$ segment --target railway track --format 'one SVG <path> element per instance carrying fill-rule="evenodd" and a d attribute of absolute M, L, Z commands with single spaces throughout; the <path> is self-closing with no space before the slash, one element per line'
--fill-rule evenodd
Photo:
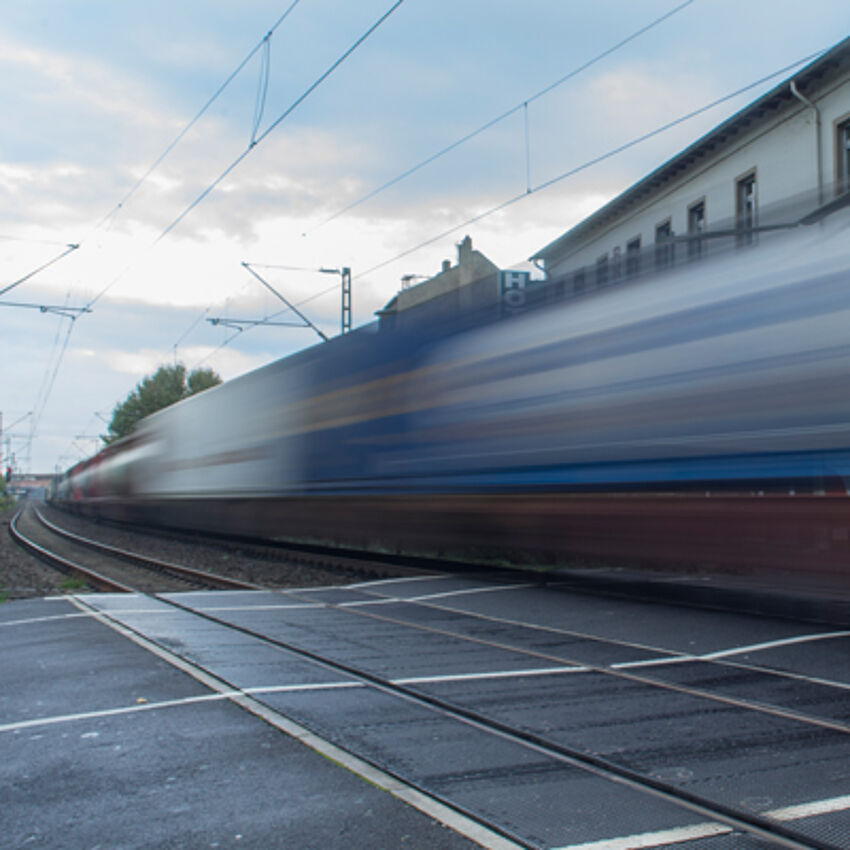
<path fill-rule="evenodd" d="M 808 737 L 829 743 L 839 758 L 843 747 L 850 756 L 850 714 L 845 709 L 850 683 L 827 677 L 816 678 L 747 661 L 741 650 L 695 655 L 653 644 L 616 640 L 589 632 L 532 623 L 462 608 L 450 593 L 398 595 L 399 584 L 364 583 L 349 588 L 270 591 L 269 608 L 277 608 L 284 627 L 288 609 L 309 608 L 333 615 L 340 634 L 326 634 L 318 618 L 308 631 L 269 628 L 239 619 L 237 603 L 217 611 L 194 598 L 168 594 L 162 603 L 215 624 L 219 628 L 280 651 L 398 703 L 400 714 L 412 705 L 424 713 L 423 723 L 450 723 L 477 737 L 482 748 L 510 745 L 555 770 L 567 768 L 646 797 L 648 806 L 663 800 L 694 818 L 691 837 L 731 836 L 734 846 L 770 846 L 832 850 L 848 846 L 806 827 L 812 809 L 796 805 L 755 810 L 690 781 L 685 768 L 656 769 L 582 737 L 563 736 L 554 722 L 528 722 L 520 719 L 516 692 L 506 683 L 523 678 L 523 668 L 540 682 L 592 676 L 618 700 L 633 690 L 663 704 L 669 716 L 720 717 L 723 729 L 758 729 L 757 737 L 782 741 Z M 446 644 L 445 658 L 454 653 L 485 651 L 518 658 L 520 668 L 504 678 L 506 688 L 485 698 L 440 690 L 453 675 L 400 676 L 387 671 L 392 666 L 376 646 L 352 660 L 350 649 L 351 630 L 370 632 L 375 628 L 391 644 L 425 647 L 436 641 Z M 515 847 L 547 847 L 513 824 L 494 818 L 398 766 L 399 759 L 379 757 L 360 741 L 345 741 L 322 719 L 296 718 L 314 733 L 325 734 L 393 778 L 474 820 Z M 151 560 L 71 534 L 32 511 L 12 523 L 16 534 L 31 538 L 49 534 L 70 548 L 59 556 L 76 571 L 82 549 L 113 561 Z M 210 666 L 198 665 L 198 652 L 181 658 L 209 681 L 221 681 L 223 689 L 238 694 L 242 705 L 266 717 L 276 713 L 263 703 L 262 689 L 249 689 Z M 155 593 L 202 587 L 214 575 L 182 574 L 179 565 L 159 562 Z M 689 746 L 706 747 L 712 742 L 677 739 L 671 725 L 665 747 L 686 752 Z M 120 581 L 111 572 L 112 589 L 139 590 L 145 581 L 132 575 Z M 849 634 L 823 631 L 823 639 Z M 231 580 L 230 587 L 259 588 Z M 718 740 L 717 749 L 729 748 L 729 740 Z M 160 646 L 173 654 L 173 643 Z"/>
<path fill-rule="evenodd" d="M 227 572 L 227 559 L 252 563 L 238 576 L 268 588 L 339 584 L 353 581 L 436 574 L 470 575 L 497 582 L 518 580 L 604 596 L 653 601 L 691 607 L 747 613 L 850 627 L 850 603 L 819 589 L 804 595 L 780 583 L 771 583 L 732 573 L 713 574 L 696 571 L 691 575 L 664 569 L 627 569 L 597 561 L 530 569 L 487 562 L 471 562 L 419 555 L 366 551 L 283 540 L 266 540 L 222 534 L 214 536 L 171 528 L 142 526 L 100 518 L 96 520 L 51 505 L 47 512 L 57 522 L 99 537 L 114 531 L 117 539 L 130 534 L 134 540 L 131 547 L 147 548 L 141 541 L 157 541 L 164 546 L 171 544 L 192 549 L 207 547 L 217 572 Z"/>
<path fill-rule="evenodd" d="M 258 590 L 259 585 L 180 565 L 103 543 L 60 527 L 46 519 L 36 506 L 25 506 L 10 523 L 10 532 L 20 544 L 58 569 L 84 582 L 88 586 L 101 591 L 154 593 L 194 589 L 231 589 Z"/>
<path fill-rule="evenodd" d="M 462 610 L 443 598 L 453 594 L 400 598 L 380 585 L 357 586 L 346 601 L 338 601 L 346 591 L 276 591 L 269 607 L 278 607 L 271 630 L 232 613 L 236 607 L 215 611 L 194 598 L 168 597 L 167 604 L 202 618 L 229 632 L 272 647 L 350 683 L 346 686 L 380 693 L 382 699 L 396 702 L 399 715 L 414 707 L 422 713 L 422 727 L 448 723 L 476 738 L 478 747 L 497 750 L 507 744 L 539 763 L 538 772 L 568 768 L 603 783 L 614 783 L 647 800 L 647 806 L 662 801 L 694 817 L 693 837 L 736 836 L 757 843 L 728 845 L 834 849 L 847 846 L 821 837 L 797 822 L 805 819 L 802 807 L 778 807 L 762 811 L 736 805 L 717 791 L 699 791 L 699 786 L 688 782 L 687 770 L 653 770 L 618 755 L 617 747 L 599 747 L 580 737 L 567 741 L 550 722 L 535 724 L 519 720 L 515 691 L 506 684 L 504 692 L 487 700 L 448 694 L 439 686 L 460 676 L 399 676 L 387 672 L 389 651 L 385 646 L 381 654 L 369 638 L 379 624 L 382 642 L 426 648 L 436 640 L 457 652 L 488 650 L 499 654 L 509 653 L 531 678 L 527 682 L 570 678 L 563 674 L 592 677 L 623 698 L 627 688 L 637 688 L 663 704 L 671 718 L 679 713 L 721 718 L 724 729 L 759 729 L 759 736 L 827 738 L 850 750 L 850 722 L 841 706 L 850 685 L 825 679 L 819 681 L 736 660 L 733 653 L 698 658 L 663 647 L 619 641 L 561 628 L 545 627 Z M 308 713 L 296 718 L 314 732 L 327 735 L 417 791 L 466 815 L 512 843 L 512 847 L 546 847 L 513 824 L 490 818 L 399 765 L 411 764 L 416 756 L 376 755 L 361 740 L 342 741 L 327 719 Z M 319 610 L 311 611 L 311 628 L 286 630 L 287 609 L 319 609 L 334 619 L 336 634 L 324 632 Z M 678 681 L 666 671 L 698 662 L 707 668 L 698 682 Z M 759 679 L 764 688 L 757 697 L 735 694 L 741 676 Z M 223 686 L 262 705 L 262 689 L 240 690 L 239 681 L 224 679 Z M 601 656 L 630 657 L 638 660 L 604 663 L 590 659 Z M 667 748 L 688 750 L 689 740 L 666 740 Z M 350 647 L 351 636 L 367 634 L 357 639 L 360 655 L 353 661 Z M 215 666 L 201 667 L 202 675 L 222 678 Z M 802 709 L 798 698 L 804 693 L 810 698 Z M 298 639 L 275 636 L 282 629 Z M 612 844 L 611 846 L 662 846 L 652 844 Z M 482 637 L 482 627 L 498 636 Z M 514 678 L 522 680 L 523 669 L 515 670 Z M 729 747 L 728 741 L 718 741 L 718 747 Z M 269 707 L 257 709 L 265 718 Z"/>
<path fill-rule="evenodd" d="M 402 555 L 342 550 L 337 547 L 314 545 L 226 535 L 212 535 L 183 531 L 175 528 L 144 526 L 101 518 L 94 519 L 51 505 L 41 512 L 54 522 L 82 534 L 118 540 L 129 536 L 133 541 L 131 546 L 143 549 L 173 547 L 180 551 L 201 549 L 209 554 L 210 561 L 215 564 L 217 573 L 222 573 L 235 562 L 246 564 L 245 570 L 257 584 L 267 587 L 282 587 L 335 584 L 355 581 L 421 575 L 435 571 L 476 570 L 475 565 L 463 565 Z"/>

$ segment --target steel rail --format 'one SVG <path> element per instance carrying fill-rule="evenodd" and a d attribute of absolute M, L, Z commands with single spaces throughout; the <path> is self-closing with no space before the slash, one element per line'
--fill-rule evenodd
<path fill-rule="evenodd" d="M 18 527 L 18 521 L 25 508 L 21 508 L 15 515 L 10 523 L 10 533 L 15 541 L 38 557 L 59 569 L 60 571 L 81 577 L 89 584 L 98 589 L 110 592 L 135 593 L 136 589 L 74 562 L 46 549 L 25 535 Z"/>
<path fill-rule="evenodd" d="M 784 824 L 766 817 L 711 800 L 611 761 L 601 756 L 547 740 L 544 736 L 515 727 L 476 711 L 325 656 L 313 651 L 264 634 L 248 627 L 233 624 L 207 611 L 199 611 L 174 599 L 167 599 L 168 604 L 224 627 L 265 642 L 358 680 L 364 684 L 419 705 L 567 764 L 667 801 L 736 830 L 767 839 L 780 846 L 797 850 L 843 850 L 836 845 L 814 838 Z M 481 822 L 480 818 L 453 801 L 428 790 L 431 796 Z M 487 824 L 492 829 L 496 829 L 516 841 L 516 837 L 495 824 Z M 388 773 L 393 773 L 392 769 L 382 765 L 375 765 Z M 298 598 L 298 594 L 281 591 L 282 595 Z M 409 779 L 393 774 L 409 784 Z M 333 609 L 339 606 L 322 602 Z"/>
<path fill-rule="evenodd" d="M 35 515 L 43 526 L 54 533 L 72 542 L 129 562 L 141 567 L 198 583 L 199 585 L 225 589 L 262 590 L 268 589 L 259 585 L 184 566 L 171 562 L 149 557 L 135 552 L 96 541 L 62 528 L 47 520 L 38 509 L 34 508 Z"/>
<path fill-rule="evenodd" d="M 806 713 L 785 709 L 765 703 L 726 696 L 640 674 L 629 673 L 621 668 L 595 664 L 538 651 L 507 643 L 502 643 L 398 618 L 393 618 L 345 605 L 339 606 L 335 603 L 322 602 L 329 607 L 340 607 L 347 611 L 357 612 L 369 617 L 495 648 L 529 656 L 560 664 L 579 666 L 590 672 L 626 679 L 634 682 L 679 692 L 699 698 L 712 699 L 733 706 L 801 722 L 850 735 L 850 724 L 822 719 Z M 499 623 L 514 627 L 617 647 L 631 648 L 641 651 L 660 653 L 659 663 L 669 659 L 677 659 L 677 663 L 698 662 L 718 667 L 770 675 L 791 680 L 808 681 L 812 679 L 791 672 L 722 658 L 703 657 L 652 645 L 602 637 L 583 632 L 502 619 L 425 600 L 399 600 L 445 613 L 461 614 L 465 617 Z M 850 690 L 850 685 L 820 679 L 818 684 L 840 691 Z M 365 588 L 358 588 L 360 592 L 382 601 L 390 598 Z M 280 590 L 295 596 L 298 591 Z"/>
<path fill-rule="evenodd" d="M 245 634 L 352 677 L 365 684 L 465 723 L 473 727 L 519 744 L 536 752 L 660 798 L 665 799 L 699 815 L 789 848 L 814 848 L 818 850 L 836 850 L 836 846 L 816 839 L 782 823 L 705 798 L 601 757 L 547 740 L 543 735 L 516 728 L 507 723 L 444 699 L 420 692 L 416 689 L 287 642 L 273 638 L 247 627 L 232 624 L 210 613 L 196 610 L 173 599 L 167 599 L 167 604 L 229 629 Z M 758 711 L 787 719 L 809 722 L 837 731 L 848 732 L 850 728 L 842 724 L 829 723 L 794 712 L 785 711 L 744 700 L 738 700 L 621 671 L 466 635 L 446 629 L 440 629 L 334 603 L 322 602 L 323 606 L 441 635 L 546 659 L 564 665 L 577 664 L 589 670 L 724 703 L 745 709 Z M 452 801 L 428 791 L 431 796 L 481 822 L 480 818 Z M 296 599 L 315 601 L 296 591 L 276 590 L 281 595 Z M 516 836 L 490 825 L 515 841 Z M 441 610 L 454 610 L 435 605 L 430 605 Z"/>
<path fill-rule="evenodd" d="M 376 620 L 491 648 L 511 652 L 560 665 L 579 667 L 589 672 L 677 693 L 786 720 L 790 720 L 844 734 L 850 734 L 850 724 L 818 718 L 808 714 L 763 703 L 714 693 L 702 689 L 661 680 L 645 675 L 603 665 L 589 663 L 582 660 L 473 636 L 443 628 L 434 627 L 337 603 L 322 601 L 323 606 Z M 316 601 L 295 591 L 281 589 L 277 592 L 302 601 Z M 585 639 L 596 640 L 614 645 L 618 642 L 582 635 Z M 457 610 L 431 606 L 443 611 Z M 430 603 L 410 603 L 428 607 Z"/>

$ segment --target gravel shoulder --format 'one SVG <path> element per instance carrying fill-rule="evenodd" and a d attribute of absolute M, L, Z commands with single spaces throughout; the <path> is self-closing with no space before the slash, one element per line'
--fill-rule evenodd
<path fill-rule="evenodd" d="M 13 506 L 0 512 L 0 600 L 14 600 L 46 596 L 64 592 L 62 587 L 67 581 L 67 576 L 34 557 L 16 543 L 9 532 L 9 524 L 20 506 Z"/>

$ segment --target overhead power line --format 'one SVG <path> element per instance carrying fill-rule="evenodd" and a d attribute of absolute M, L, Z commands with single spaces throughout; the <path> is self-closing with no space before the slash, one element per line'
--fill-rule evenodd
<path fill-rule="evenodd" d="M 401 6 L 404 0 L 396 0 L 384 14 L 374 23 L 348 48 L 298 97 L 258 136 L 252 139 L 248 146 L 216 178 L 154 239 L 149 248 L 155 246 L 180 224 L 232 171 L 300 105 L 354 52 Z M 89 301 L 86 306 L 90 308 L 117 283 L 133 264 L 130 264 Z"/>
<path fill-rule="evenodd" d="M 323 83 L 368 37 L 372 35 L 389 16 L 405 1 L 397 0 L 394 4 L 362 35 L 257 137 L 253 139 L 245 150 L 182 212 L 165 228 L 155 242 L 159 241 L 166 236 L 234 170 L 255 147 L 260 143 Z"/>
<path fill-rule="evenodd" d="M 824 54 L 826 50 L 820 50 L 780 69 L 661 126 L 534 186 L 529 188 L 486 210 L 451 227 L 384 261 L 361 272 L 356 276 L 358 279 L 387 266 L 450 235 L 456 231 L 482 220 L 536 193 L 546 189 L 597 164 L 613 157 L 641 143 L 661 134 L 751 90 Z"/>
<path fill-rule="evenodd" d="M 257 43 L 247 55 L 227 77 L 196 114 L 148 168 L 132 187 L 121 199 L 98 223 L 94 229 L 99 228 L 108 220 L 119 212 L 128 201 L 167 157 L 224 91 L 233 80 L 256 54 L 259 50 L 263 50 L 263 60 L 265 75 L 265 88 L 268 83 L 268 50 L 271 37 L 298 4 L 302 0 L 294 0 L 268 31 L 261 41 Z M 260 111 L 259 117 L 255 116 L 256 125 L 263 115 Z"/>
<path fill-rule="evenodd" d="M 40 272 L 57 262 L 61 259 L 80 247 L 79 244 L 68 244 L 65 250 L 58 255 L 22 277 L 0 290 L 0 296 L 1 296 L 33 277 Z"/>
<path fill-rule="evenodd" d="M 696 0 L 686 0 L 681 4 L 637 30 L 618 42 L 514 106 L 505 111 L 433 154 L 426 158 L 332 214 L 306 233 L 308 235 L 376 196 L 469 141 L 521 110 L 525 111 L 526 151 L 528 151 L 527 124 L 527 108 L 529 104 L 539 99 L 604 59 L 692 4 Z M 529 163 L 526 162 L 526 172 L 528 176 Z"/>

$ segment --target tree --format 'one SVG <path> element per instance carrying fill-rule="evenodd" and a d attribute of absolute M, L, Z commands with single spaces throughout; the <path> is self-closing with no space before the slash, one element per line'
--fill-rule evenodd
<path fill-rule="evenodd" d="M 196 369 L 187 375 L 186 367 L 181 363 L 173 366 L 160 366 L 155 373 L 142 379 L 124 401 L 117 404 L 114 408 L 107 435 L 101 435 L 101 440 L 107 445 L 132 433 L 141 419 L 182 399 L 200 392 L 222 383 L 221 377 L 210 368 Z"/>

